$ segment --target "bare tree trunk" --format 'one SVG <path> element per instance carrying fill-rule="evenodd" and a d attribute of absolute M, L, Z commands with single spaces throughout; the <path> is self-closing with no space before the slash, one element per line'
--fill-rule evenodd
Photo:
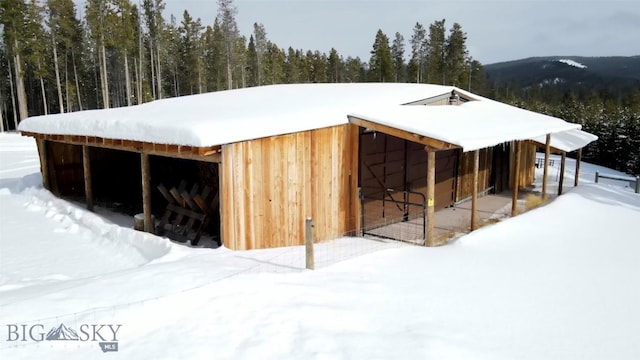
<path fill-rule="evenodd" d="M 232 81 L 232 72 L 230 60 L 227 60 L 227 89 L 230 90 L 232 89 L 233 82 Z"/>
<path fill-rule="evenodd" d="M 174 66 L 174 77 L 173 75 L 174 81 L 174 96 L 176 97 L 180 96 L 179 89 L 177 74 L 178 72 L 177 66 L 177 62 Z"/>
<path fill-rule="evenodd" d="M 157 66 L 157 72 L 156 70 L 157 76 L 157 81 L 158 89 L 157 93 L 158 95 L 158 99 L 162 99 L 163 98 L 162 89 L 162 82 L 161 69 L 160 52 L 158 44 L 157 47 L 157 52 L 156 56 Z"/>
<path fill-rule="evenodd" d="M 16 79 L 16 86 L 18 102 L 19 109 L 20 121 L 28 117 L 28 113 L 27 100 L 26 93 L 24 85 L 24 80 L 22 72 L 22 67 L 20 57 L 20 55 L 16 53 L 14 56 L 15 62 L 15 67 L 14 67 Z M 19 49 L 17 39 L 14 39 L 14 49 Z M 16 130 L 17 128 L 17 122 L 16 124 Z"/>
<path fill-rule="evenodd" d="M 46 93 L 44 83 L 43 77 L 41 76 L 39 77 L 41 88 L 41 90 L 43 102 L 44 115 L 48 115 L 48 106 L 46 97 Z"/>
<path fill-rule="evenodd" d="M 14 89 L 14 85 L 12 72 L 11 61 L 9 60 L 7 61 L 9 68 L 9 72 L 8 70 L 10 84 L 11 96 L 11 100 L 13 112 L 13 118 L 16 131 L 18 122 L 17 114 L 18 112 L 16 108 L 16 102 Z M 8 124 L 7 122 L 7 126 L 8 128 Z"/>
<path fill-rule="evenodd" d="M 243 66 L 241 71 L 242 83 L 242 88 L 243 88 L 247 87 L 244 85 L 246 84 L 245 79 L 245 67 Z"/>
<path fill-rule="evenodd" d="M 98 101 L 99 97 L 98 90 L 99 85 L 98 84 L 98 71 L 102 72 L 101 71 L 97 65 L 96 62 L 96 54 L 92 54 L 93 65 L 94 83 L 94 87 L 96 94 L 95 92 L 96 107 L 98 107 Z M 101 62 L 100 58 L 99 51 L 97 54 L 98 58 L 98 62 Z"/>
<path fill-rule="evenodd" d="M 64 113 L 65 111 L 61 86 L 59 67 L 59 65 L 57 53 L 57 47 L 55 41 L 55 37 L 56 36 L 52 35 L 53 50 L 54 60 L 54 64 L 56 79 L 56 84 L 57 88 L 59 105 L 60 109 L 60 113 Z"/>
<path fill-rule="evenodd" d="M 68 71 L 68 53 L 66 53 L 65 56 L 64 72 L 65 86 L 65 95 L 66 99 L 67 111 L 70 111 L 72 107 L 71 104 L 71 100 L 69 92 Z"/>
<path fill-rule="evenodd" d="M 129 72 L 128 57 L 128 53 L 125 49 L 124 59 L 125 71 L 125 80 L 126 86 L 125 86 L 127 101 L 127 106 L 131 106 L 132 104 L 131 97 L 132 99 L 132 94 L 130 78 Z"/>
<path fill-rule="evenodd" d="M 1 100 L 3 99 L 0 96 L 0 132 L 4 132 L 5 130 L 3 113 L 5 105 L 5 102 Z"/>
<path fill-rule="evenodd" d="M 77 74 L 77 69 L 75 61 L 75 54 L 73 50 L 72 51 L 72 59 L 74 71 L 74 78 L 76 86 L 77 98 L 78 106 L 80 111 L 84 110 L 83 109 L 79 84 L 79 82 Z"/>
<path fill-rule="evenodd" d="M 135 90 L 135 94 L 137 101 L 136 103 L 139 104 L 141 103 L 140 98 L 141 100 L 141 94 L 140 85 L 141 81 L 140 77 L 139 64 L 140 63 L 138 60 L 134 59 L 134 74 L 136 82 Z"/>
<path fill-rule="evenodd" d="M 200 95 L 203 91 L 202 82 L 202 68 L 200 64 L 198 64 L 198 92 Z"/>
<path fill-rule="evenodd" d="M 137 103 L 140 104 L 143 102 L 143 97 L 142 95 L 143 87 L 142 85 L 144 80 L 143 61 L 143 52 L 142 29 L 141 22 L 140 21 L 138 29 L 139 42 L 138 47 L 139 45 L 138 54 L 138 65 L 137 69 L 138 73 L 136 74 L 137 82 L 137 90 L 138 98 Z"/>
<path fill-rule="evenodd" d="M 151 84 L 153 99 L 158 99 L 156 92 L 157 92 L 156 84 L 155 67 L 155 58 L 154 53 L 153 44 L 154 43 L 150 42 L 150 54 L 151 80 Z"/>
<path fill-rule="evenodd" d="M 106 58 L 106 50 L 104 44 L 104 35 L 102 35 L 102 41 L 100 46 L 100 50 L 102 55 L 101 68 L 101 79 L 103 103 L 105 109 L 108 109 L 110 105 L 109 96 L 109 92 L 107 75 Z"/>

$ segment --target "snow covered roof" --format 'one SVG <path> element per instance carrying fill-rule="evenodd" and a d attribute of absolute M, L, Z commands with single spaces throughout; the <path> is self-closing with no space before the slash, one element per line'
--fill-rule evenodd
<path fill-rule="evenodd" d="M 584 147 L 599 138 L 595 135 L 581 130 L 571 130 L 563 132 L 551 134 L 550 145 L 551 147 L 564 152 L 570 152 Z M 531 140 L 541 144 L 546 144 L 546 135 L 544 135 L 531 139 Z"/>
<path fill-rule="evenodd" d="M 469 101 L 457 106 L 384 106 L 374 107 L 362 112 L 353 112 L 348 115 L 351 121 L 357 123 L 361 120 L 403 130 L 415 135 L 439 140 L 462 148 L 465 152 L 488 147 L 512 140 L 524 140 L 552 133 L 575 129 L 579 129 L 581 125 L 569 123 L 557 118 L 525 110 L 467 93 L 457 88 L 458 92 L 477 99 L 477 101 Z"/>
<path fill-rule="evenodd" d="M 165 99 L 135 106 L 32 117 L 20 122 L 19 131 L 30 133 L 96 137 L 198 147 L 207 147 L 345 124 L 358 119 L 377 123 L 458 146 L 467 151 L 491 146 L 508 141 L 530 139 L 550 133 L 579 129 L 580 125 L 568 123 L 560 119 L 524 110 L 478 96 L 450 86 L 390 83 L 359 83 L 355 84 L 301 84 L 264 86 Z M 458 106 L 403 105 L 450 94 L 454 90 L 459 94 L 474 100 Z"/>
<path fill-rule="evenodd" d="M 339 125 L 348 123 L 347 114 L 351 111 L 377 104 L 397 105 L 429 98 L 451 92 L 454 87 L 418 84 L 391 84 L 360 83 L 356 84 L 305 84 L 264 86 L 164 99 L 129 107 L 85 111 L 28 118 L 20 123 L 19 131 L 44 134 L 92 136 L 154 143 L 206 147 Z"/>

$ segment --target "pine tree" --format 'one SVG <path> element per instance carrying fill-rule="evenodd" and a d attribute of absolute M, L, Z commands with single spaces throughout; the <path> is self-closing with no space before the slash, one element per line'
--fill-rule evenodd
<path fill-rule="evenodd" d="M 25 20 L 27 17 L 27 11 L 25 3 L 19 0 L 0 0 L 0 22 L 4 28 L 3 34 L 4 42 L 7 47 L 7 51 L 13 63 L 13 70 L 15 74 L 10 78 L 11 82 L 15 82 L 16 94 L 18 106 L 17 112 L 20 116 L 14 118 L 15 127 L 17 128 L 18 121 L 22 120 L 28 117 L 27 97 L 24 82 L 24 55 L 27 50 L 25 47 L 26 43 L 25 37 Z M 13 90 L 13 83 L 11 85 Z"/>
<path fill-rule="evenodd" d="M 237 10 L 232 0 L 218 0 L 218 15 L 219 25 L 221 30 L 224 47 L 223 46 L 226 61 L 227 81 L 227 89 L 233 89 L 233 72 L 235 65 L 235 52 L 237 40 L 239 34 L 235 18 Z"/>
<path fill-rule="evenodd" d="M 463 32 L 461 27 L 458 23 L 454 23 L 449 35 L 445 43 L 445 61 L 446 71 L 445 69 L 447 83 L 454 86 L 463 87 L 464 80 L 468 77 L 465 64 L 467 62 L 469 55 L 466 46 L 466 41 L 467 37 L 465 32 Z"/>
<path fill-rule="evenodd" d="M 202 29 L 203 29 L 199 18 L 195 20 L 191 17 L 186 9 L 183 13 L 183 18 L 178 28 L 178 32 L 180 37 L 178 55 L 178 80 L 181 84 L 180 88 L 182 89 L 180 95 L 193 94 L 201 92 L 201 66 L 200 55 L 201 51 L 200 46 L 200 40 Z"/>
<path fill-rule="evenodd" d="M 429 30 L 427 54 L 428 59 L 427 82 L 439 82 L 443 85 L 445 85 L 446 77 L 446 68 L 445 61 L 446 57 L 445 34 L 445 21 L 444 19 L 440 21 L 436 21 L 429 26 Z"/>
<path fill-rule="evenodd" d="M 342 82 L 343 66 L 341 57 L 338 54 L 336 49 L 332 48 L 329 54 L 327 66 L 328 68 L 328 82 L 335 83 Z"/>
<path fill-rule="evenodd" d="M 287 55 L 285 61 L 285 83 L 299 83 L 303 82 L 301 72 L 301 67 L 303 62 L 302 55 L 300 50 L 295 50 L 290 46 L 287 51 Z"/>
<path fill-rule="evenodd" d="M 152 92 L 154 99 L 163 99 L 162 62 L 162 55 L 165 51 L 165 40 L 163 36 L 165 29 L 165 22 L 162 13 L 164 11 L 165 5 L 163 0 L 143 0 L 144 17 L 147 28 L 149 39 L 150 78 L 152 82 Z"/>
<path fill-rule="evenodd" d="M 413 30 L 413 34 L 410 41 L 412 53 L 409 63 L 409 67 L 412 78 L 415 78 L 416 83 L 420 83 L 424 81 L 425 66 L 427 61 L 427 44 L 426 31 L 422 24 L 417 22 Z"/>
<path fill-rule="evenodd" d="M 113 8 L 108 0 L 88 0 L 86 6 L 86 19 L 91 36 L 95 42 L 100 72 L 100 91 L 102 95 L 102 106 L 106 109 L 110 107 L 110 95 L 107 64 L 107 42 L 113 33 L 113 25 L 116 17 Z"/>
<path fill-rule="evenodd" d="M 171 15 L 170 18 L 169 23 L 165 25 L 162 33 L 162 37 L 165 43 L 166 50 L 166 72 L 165 70 L 166 77 L 162 80 L 169 86 L 162 90 L 167 90 L 167 94 L 172 94 L 172 96 L 180 96 L 181 90 L 181 85 L 179 79 L 180 54 L 181 42 L 180 34 L 175 16 Z"/>
<path fill-rule="evenodd" d="M 406 82 L 404 55 L 405 51 L 404 46 L 404 37 L 397 31 L 391 48 L 391 52 L 393 60 L 394 69 L 395 77 L 395 82 Z"/>
<path fill-rule="evenodd" d="M 247 70 L 248 70 L 246 82 L 247 86 L 251 87 L 258 85 L 258 61 L 255 43 L 253 35 L 250 35 L 249 41 L 247 47 Z"/>
<path fill-rule="evenodd" d="M 27 50 L 25 56 L 25 60 L 33 75 L 38 81 L 40 85 L 42 111 L 46 116 L 49 111 L 45 86 L 45 78 L 48 77 L 48 66 L 47 62 L 49 50 L 46 45 L 48 44 L 43 26 L 44 20 L 44 7 L 36 0 L 30 0 L 27 4 L 27 8 L 24 31 L 25 31 L 25 43 L 24 45 Z M 38 110 L 33 112 L 40 113 Z"/>
<path fill-rule="evenodd" d="M 240 87 L 242 88 L 246 87 L 246 81 L 247 59 L 247 51 L 246 38 L 243 36 L 238 36 L 235 41 L 233 51 L 235 55 L 234 66 L 233 70 L 234 72 L 233 78 L 236 79 L 241 79 L 236 81 L 236 87 Z"/>
<path fill-rule="evenodd" d="M 393 61 L 390 48 L 389 47 L 389 41 L 387 37 L 380 28 L 377 32 L 376 37 L 371 54 L 371 58 L 369 64 L 370 68 L 371 80 L 379 82 L 387 82 L 394 81 Z"/>
<path fill-rule="evenodd" d="M 264 58 L 269 44 L 266 35 L 266 31 L 263 24 L 258 23 L 254 23 L 254 29 L 253 34 L 255 43 L 256 69 L 256 78 L 258 86 L 262 85 L 264 76 Z"/>
<path fill-rule="evenodd" d="M 283 51 L 279 49 L 277 45 L 271 42 L 268 42 L 267 49 L 264 60 L 265 64 L 265 84 L 280 84 L 285 82 L 285 55 Z"/>
<path fill-rule="evenodd" d="M 80 60 L 84 51 L 83 47 L 78 45 L 83 44 L 82 33 L 80 22 L 76 17 L 76 13 L 75 6 L 72 0 L 47 0 L 47 21 L 46 23 L 50 30 L 50 35 L 51 39 L 59 112 L 65 112 L 65 93 L 68 106 L 71 102 L 69 85 L 73 83 L 69 79 L 67 68 L 65 65 L 64 75 L 61 70 L 61 59 L 63 64 L 72 63 L 74 76 L 75 102 L 82 111 L 82 101 L 80 93 L 80 80 L 78 77 L 78 66 L 76 62 L 76 57 Z M 65 88 L 63 93 L 62 83 L 61 79 L 64 79 Z M 66 110 L 71 111 L 69 105 Z"/>
<path fill-rule="evenodd" d="M 361 82 L 365 80 L 364 73 L 365 72 L 363 63 L 359 57 L 351 58 L 353 57 L 348 57 L 345 61 L 345 81 L 352 83 L 357 82 Z"/>

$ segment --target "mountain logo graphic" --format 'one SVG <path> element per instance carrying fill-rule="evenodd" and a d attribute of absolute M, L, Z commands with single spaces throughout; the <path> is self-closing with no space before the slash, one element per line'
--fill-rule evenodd
<path fill-rule="evenodd" d="M 76 331 L 71 328 L 64 325 L 62 322 L 58 327 L 54 327 L 48 332 L 46 336 L 46 340 L 60 340 L 67 341 L 67 340 L 76 341 L 80 339 Z"/>

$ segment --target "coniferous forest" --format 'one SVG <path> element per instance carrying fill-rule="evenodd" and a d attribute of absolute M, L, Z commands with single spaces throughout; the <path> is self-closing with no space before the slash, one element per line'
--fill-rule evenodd
<path fill-rule="evenodd" d="M 426 26 L 416 22 L 411 34 L 386 34 L 380 29 L 373 35 L 370 58 L 364 59 L 339 53 L 333 48 L 328 50 L 296 49 L 269 41 L 267 28 L 255 22 L 252 34 L 240 34 L 236 21 L 237 10 L 232 0 L 217 0 L 218 13 L 212 24 L 204 24 L 185 10 L 179 19 L 174 16 L 164 17 L 164 0 L 142 0 L 139 4 L 130 0 L 87 0 L 78 9 L 72 0 L 0 0 L 0 131 L 15 129 L 20 120 L 30 116 L 102 108 L 129 106 L 157 99 L 268 84 L 330 82 L 411 82 L 453 85 L 498 100 L 582 124 L 584 129 L 599 136 L 600 140 L 585 150 L 585 160 L 631 173 L 640 173 L 640 86 L 622 92 L 602 90 L 576 91 L 540 85 L 519 87 L 509 83 L 493 81 L 486 75 L 482 64 L 473 58 L 466 48 L 467 35 L 458 22 L 450 25 L 443 19 Z"/>

